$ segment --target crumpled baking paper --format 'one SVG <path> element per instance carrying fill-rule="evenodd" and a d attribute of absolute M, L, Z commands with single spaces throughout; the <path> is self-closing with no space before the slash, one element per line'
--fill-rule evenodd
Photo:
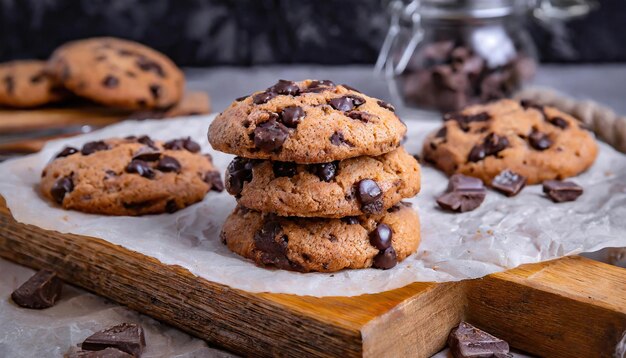
<path fill-rule="evenodd" d="M 431 166 L 423 166 L 422 191 L 417 197 L 409 200 L 419 212 L 422 225 L 422 242 L 418 252 L 390 270 L 367 269 L 342 271 L 333 274 L 311 273 L 305 274 L 257 267 L 253 263 L 230 252 L 218 239 L 222 223 L 235 206 L 235 199 L 226 193 L 210 192 L 202 202 L 175 213 L 140 217 L 108 217 L 63 210 L 41 198 L 37 190 L 41 170 L 52 157 L 66 145 L 80 146 L 88 141 L 110 137 L 147 134 L 156 139 L 167 139 L 190 136 L 202 145 L 203 151 L 212 154 L 217 167 L 223 172 L 233 156 L 212 150 L 205 136 L 212 116 L 168 120 L 124 122 L 86 135 L 50 142 L 40 153 L 0 164 L 0 192 L 17 221 L 60 232 L 96 237 L 155 258 L 166 264 L 182 266 L 199 277 L 235 288 L 253 292 L 268 292 L 318 296 L 350 296 L 383 291 L 401 287 L 416 281 L 446 282 L 479 277 L 527 263 L 533 263 L 606 247 L 626 246 L 626 156 L 601 143 L 599 158 L 590 170 L 572 179 L 584 187 L 585 192 L 577 201 L 557 204 L 545 198 L 539 185 L 526 187 L 517 197 L 509 198 L 490 190 L 484 202 L 476 211 L 460 214 L 447 213 L 437 208 L 435 198 L 447 188 L 447 177 Z M 419 154 L 424 137 L 439 126 L 441 122 L 405 118 L 408 125 L 408 141 L 404 144 L 409 152 Z"/>

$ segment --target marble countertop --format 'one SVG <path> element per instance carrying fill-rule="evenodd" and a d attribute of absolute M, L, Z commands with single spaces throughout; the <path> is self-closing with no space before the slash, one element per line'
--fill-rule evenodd
<path fill-rule="evenodd" d="M 210 347 L 205 342 L 190 336 L 174 328 L 80 289 L 67 285 L 63 299 L 54 307 L 44 311 L 31 311 L 18 308 L 9 299 L 10 293 L 33 274 L 33 270 L 0 259 L 0 323 L 0 357 L 60 356 L 68 350 L 70 346 L 79 343 L 92 332 L 125 321 L 141 323 L 147 331 L 147 347 L 144 357 L 231 357 L 231 354 Z M 391 100 L 386 81 L 373 73 L 370 66 L 357 66 L 327 67 L 322 66 L 273 66 L 248 68 L 215 68 L 207 69 L 191 68 L 186 70 L 189 88 L 206 91 L 211 95 L 213 110 L 219 111 L 229 105 L 232 100 L 258 89 L 270 86 L 279 78 L 294 80 L 308 78 L 331 79 L 337 83 L 347 83 L 374 97 Z M 591 99 L 612 107 L 619 114 L 626 115 L 626 102 L 623 98 L 626 87 L 626 65 L 593 65 L 559 66 L 541 66 L 534 85 L 550 87 L 579 99 Z M 410 116 L 413 110 L 404 110 L 402 114 Z M 437 357 L 446 357 L 447 353 L 441 352 Z"/>

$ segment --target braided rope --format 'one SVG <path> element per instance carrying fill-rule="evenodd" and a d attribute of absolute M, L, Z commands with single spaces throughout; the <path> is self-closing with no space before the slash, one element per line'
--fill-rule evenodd
<path fill-rule="evenodd" d="M 588 100 L 578 101 L 554 90 L 540 87 L 532 87 L 521 90 L 514 97 L 518 99 L 524 99 L 532 101 L 538 104 L 552 106 L 575 117 L 583 123 L 594 132 L 600 139 L 609 144 L 622 153 L 626 153 L 626 117 L 620 116 L 609 108 L 596 102 Z"/>

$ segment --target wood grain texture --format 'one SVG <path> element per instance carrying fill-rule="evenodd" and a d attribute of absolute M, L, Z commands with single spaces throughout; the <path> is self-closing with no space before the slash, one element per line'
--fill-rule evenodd
<path fill-rule="evenodd" d="M 617 338 L 626 328 L 626 270 L 579 258 L 569 258 L 525 266 L 477 280 L 446 283 L 416 283 L 389 292 L 353 297 L 315 297 L 265 293 L 253 294 L 201 279 L 181 267 L 164 265 L 157 260 L 95 238 L 52 232 L 16 222 L 0 198 L 0 256 L 31 267 L 54 269 L 65 280 L 168 323 L 217 345 L 247 356 L 428 357 L 442 349 L 450 329 L 464 318 L 493 333 L 509 340 L 513 346 L 543 356 L 609 356 L 613 351 Z"/>

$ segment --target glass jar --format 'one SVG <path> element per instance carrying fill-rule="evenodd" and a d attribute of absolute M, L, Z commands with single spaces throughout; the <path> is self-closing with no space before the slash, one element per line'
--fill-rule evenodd
<path fill-rule="evenodd" d="M 519 7 L 520 1 L 510 0 L 477 0 L 471 1 L 449 0 L 416 0 L 400 7 L 396 1 L 392 13 L 392 26 L 397 25 L 395 33 L 391 31 L 381 53 L 383 59 L 376 64 L 389 78 L 393 95 L 407 106 L 446 111 L 455 111 L 472 104 L 484 102 L 509 96 L 523 84 L 532 79 L 536 70 L 536 50 L 520 16 L 527 8 Z"/>

